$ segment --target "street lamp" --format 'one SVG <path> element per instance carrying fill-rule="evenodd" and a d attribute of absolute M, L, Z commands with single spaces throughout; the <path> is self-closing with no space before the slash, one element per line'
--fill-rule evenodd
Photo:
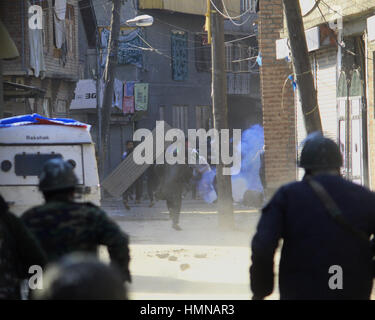
<path fill-rule="evenodd" d="M 135 18 L 127 20 L 126 22 L 129 26 L 134 25 L 141 27 L 147 27 L 152 25 L 154 20 L 152 16 L 146 15 L 139 15 L 141 16 L 136 16 Z"/>
<path fill-rule="evenodd" d="M 101 72 L 100 56 L 99 47 L 100 42 L 99 39 L 99 33 L 97 29 L 97 65 L 98 71 L 97 78 L 97 106 L 98 128 L 98 146 L 100 162 L 100 177 L 102 178 L 103 173 L 104 159 L 104 149 L 107 147 L 104 145 L 103 132 L 103 127 L 105 127 L 104 131 L 106 131 L 105 136 L 109 135 L 108 134 L 109 127 L 109 123 L 108 114 L 104 121 L 102 113 L 103 110 L 100 101 L 101 99 L 100 94 L 99 81 L 102 77 Z M 125 21 L 128 26 L 147 27 L 152 25 L 154 20 L 152 16 L 146 15 L 141 15 Z M 114 70 L 114 68 L 117 63 L 110 59 L 110 45 L 108 42 L 108 48 L 106 68 L 104 72 L 108 72 L 108 70 Z M 109 113 L 109 118 L 110 116 L 111 102 L 107 102 L 103 101 L 103 103 L 107 103 L 109 106 L 109 110 L 105 111 Z M 111 39 L 114 34 L 119 32 L 119 30 L 111 30 Z M 113 87 L 113 76 L 110 80 L 112 83 L 110 86 Z M 115 24 L 119 29 L 120 21 Z M 107 99 L 106 96 L 106 92 L 105 90 L 103 99 Z M 119 19 L 119 15 L 117 13 L 117 19 Z M 107 85 L 106 89 L 107 91 L 108 84 Z M 114 20 L 112 16 L 112 21 Z M 102 124 L 105 123 L 105 126 Z M 113 91 L 111 94 L 113 95 Z"/>

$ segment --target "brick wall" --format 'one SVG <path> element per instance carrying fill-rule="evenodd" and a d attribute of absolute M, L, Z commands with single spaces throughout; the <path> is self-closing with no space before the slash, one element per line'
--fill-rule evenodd
<path fill-rule="evenodd" d="M 266 181 L 268 193 L 272 194 L 274 190 L 284 183 L 296 179 L 296 158 L 295 135 L 295 118 L 294 95 L 288 80 L 283 91 L 285 81 L 292 71 L 285 60 L 276 61 L 276 46 L 275 41 L 280 38 L 280 32 L 283 28 L 283 11 L 282 0 L 263 0 L 260 2 L 259 23 L 259 44 L 263 59 L 263 65 L 261 68 L 261 82 L 263 113 L 263 121 L 265 136 L 265 159 Z"/>
<path fill-rule="evenodd" d="M 16 0 L 12 1 L 0 1 L 0 17 L 7 28 L 19 51 L 20 57 L 14 60 L 4 62 L 3 70 L 4 74 L 20 74 L 29 68 L 29 51 L 28 28 L 28 11 L 27 2 L 23 0 Z M 74 7 L 74 25 L 75 31 L 73 47 L 74 55 L 68 55 L 65 66 L 61 63 L 60 59 L 56 56 L 54 43 L 53 26 L 53 13 L 52 0 L 43 0 L 43 11 L 48 12 L 48 16 L 46 20 L 46 28 L 47 42 L 44 51 L 45 64 L 47 72 L 46 77 L 55 77 L 73 79 L 78 79 L 78 23 L 79 11 L 77 0 L 69 0 L 66 2 Z M 24 15 L 22 20 L 22 14 Z"/>

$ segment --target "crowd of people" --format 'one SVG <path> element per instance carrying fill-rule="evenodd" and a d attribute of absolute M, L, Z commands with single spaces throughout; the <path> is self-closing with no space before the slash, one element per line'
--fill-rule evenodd
<path fill-rule="evenodd" d="M 169 211 L 172 224 L 172 228 L 178 231 L 182 230 L 179 224 L 179 217 L 183 195 L 191 191 L 193 200 L 197 199 L 197 191 L 200 181 L 205 173 L 212 169 L 205 158 L 202 164 L 190 165 L 191 158 L 197 158 L 202 157 L 195 148 L 190 148 L 186 139 L 185 144 L 185 164 L 178 164 L 172 165 L 168 164 L 160 165 L 154 164 L 152 165 L 123 193 L 122 198 L 125 210 L 131 210 L 129 200 L 135 200 L 135 204 L 140 204 L 142 200 L 144 182 L 146 182 L 147 190 L 147 195 L 150 202 L 148 207 L 153 207 L 155 198 L 158 200 L 165 200 Z M 126 159 L 134 150 L 135 146 L 133 141 L 128 140 L 125 147 L 125 151 L 122 156 L 122 160 Z M 212 180 L 212 188 L 216 189 L 216 181 Z M 201 197 L 204 192 L 198 192 Z M 176 152 L 176 150 L 171 150 L 171 152 Z"/>
<path fill-rule="evenodd" d="M 274 255 L 282 239 L 281 257 L 278 271 L 280 299 L 370 299 L 374 273 L 373 261 L 374 247 L 371 237 L 375 234 L 375 194 L 366 188 L 346 180 L 340 176 L 340 168 L 344 163 L 337 143 L 321 135 L 314 135 L 306 141 L 302 151 L 299 164 L 306 171 L 303 180 L 282 186 L 274 195 L 263 209 L 251 247 L 250 285 L 254 300 L 267 298 L 274 290 Z M 90 203 L 77 203 L 73 200 L 77 179 L 71 164 L 61 159 L 52 159 L 45 164 L 39 179 L 39 186 L 46 203 L 28 210 L 19 218 L 10 212 L 5 200 L 0 195 L 0 299 L 21 299 L 21 285 L 23 280 L 30 279 L 30 266 L 39 266 L 43 271 L 43 289 L 29 291 L 25 298 L 32 299 L 127 299 L 126 282 L 132 282 L 129 266 L 130 259 L 129 238 L 111 218 L 100 208 Z M 157 175 L 160 182 L 159 196 L 166 200 L 170 212 L 173 228 L 179 230 L 179 213 L 181 206 L 182 181 L 186 181 L 192 176 L 188 166 L 178 165 L 164 165 Z M 100 262 L 97 256 L 99 244 L 107 246 L 111 261 L 110 265 Z M 129 143 L 128 154 L 132 151 Z"/>

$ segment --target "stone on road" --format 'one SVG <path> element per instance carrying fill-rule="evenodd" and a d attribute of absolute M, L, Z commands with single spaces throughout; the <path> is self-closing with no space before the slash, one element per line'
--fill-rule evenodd
<path fill-rule="evenodd" d="M 216 205 L 202 202 L 189 200 L 183 201 L 180 223 L 183 230 L 178 232 L 173 229 L 164 200 L 156 202 L 154 207 L 148 208 L 149 203 L 145 201 L 137 205 L 130 202 L 131 210 L 125 210 L 120 198 L 103 203 L 103 208 L 121 227 L 130 237 L 131 270 L 133 281 L 128 287 L 130 299 L 144 300 L 167 299 L 182 299 L 186 300 L 197 299 L 219 300 L 238 299 L 250 299 L 252 295 L 250 291 L 249 278 L 250 254 L 250 241 L 255 232 L 259 216 L 258 210 L 235 206 L 234 215 L 236 228 L 232 230 L 224 230 L 219 227 Z M 274 294 L 268 298 L 273 299 L 278 299 L 277 286 Z"/>

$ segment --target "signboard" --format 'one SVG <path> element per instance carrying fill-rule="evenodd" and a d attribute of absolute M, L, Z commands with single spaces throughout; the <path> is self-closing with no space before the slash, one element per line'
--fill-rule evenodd
<path fill-rule="evenodd" d="M 369 18 L 368 17 L 367 22 L 368 40 L 369 41 L 374 41 L 375 39 L 375 16 L 373 16 Z"/>
<path fill-rule="evenodd" d="M 315 27 L 305 31 L 305 35 L 308 49 L 308 52 L 317 51 L 320 47 L 320 29 L 319 27 Z M 282 39 L 276 40 L 276 56 L 278 60 L 287 58 L 287 57 L 291 56 L 287 37 L 286 39 Z"/>
<path fill-rule="evenodd" d="M 96 108 L 97 104 L 96 95 L 96 84 L 95 80 L 91 79 L 88 79 L 84 80 L 79 80 L 77 83 L 75 91 L 75 96 L 71 103 L 70 107 L 71 111 L 73 109 L 85 109 Z"/>
<path fill-rule="evenodd" d="M 145 83 L 136 83 L 134 86 L 135 106 L 135 110 L 138 111 L 146 111 L 148 106 L 148 92 L 149 84 Z"/>

